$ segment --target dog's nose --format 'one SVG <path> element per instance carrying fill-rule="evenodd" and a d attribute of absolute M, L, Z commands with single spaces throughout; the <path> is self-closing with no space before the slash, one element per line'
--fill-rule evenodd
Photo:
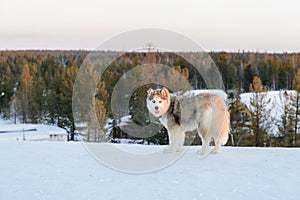
<path fill-rule="evenodd" d="M 158 106 L 155 106 L 155 110 L 158 110 Z"/>

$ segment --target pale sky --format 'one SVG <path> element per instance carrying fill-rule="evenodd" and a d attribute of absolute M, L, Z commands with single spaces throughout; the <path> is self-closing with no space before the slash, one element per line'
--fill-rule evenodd
<path fill-rule="evenodd" d="M 172 30 L 187 36 L 196 42 L 208 51 L 214 50 L 218 51 L 222 50 L 231 51 L 246 50 L 276 52 L 300 52 L 300 0 L 294 0 L 167 0 L 61 0 L 0 0 L 0 49 L 87 49 L 92 50 L 105 41 L 118 34 L 140 28 L 159 28 Z"/>

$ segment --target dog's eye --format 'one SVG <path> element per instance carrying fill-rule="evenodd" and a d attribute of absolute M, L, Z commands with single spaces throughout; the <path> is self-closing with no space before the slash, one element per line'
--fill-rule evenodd
<path fill-rule="evenodd" d="M 155 103 L 155 100 L 152 100 L 153 103 Z"/>
<path fill-rule="evenodd" d="M 159 103 L 162 103 L 162 101 L 159 101 Z"/>

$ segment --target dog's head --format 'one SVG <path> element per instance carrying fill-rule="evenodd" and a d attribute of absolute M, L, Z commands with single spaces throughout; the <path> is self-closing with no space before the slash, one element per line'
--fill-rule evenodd
<path fill-rule="evenodd" d="M 160 117 L 167 112 L 170 106 L 170 94 L 167 88 L 166 89 L 165 87 L 159 90 L 148 89 L 147 103 L 147 107 L 148 109 L 154 116 L 159 117 Z"/>

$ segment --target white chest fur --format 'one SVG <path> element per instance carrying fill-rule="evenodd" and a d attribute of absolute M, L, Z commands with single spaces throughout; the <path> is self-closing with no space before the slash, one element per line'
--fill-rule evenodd
<path fill-rule="evenodd" d="M 168 129 L 168 123 L 167 116 L 161 116 L 163 117 L 159 118 L 161 124 L 167 129 Z"/>

